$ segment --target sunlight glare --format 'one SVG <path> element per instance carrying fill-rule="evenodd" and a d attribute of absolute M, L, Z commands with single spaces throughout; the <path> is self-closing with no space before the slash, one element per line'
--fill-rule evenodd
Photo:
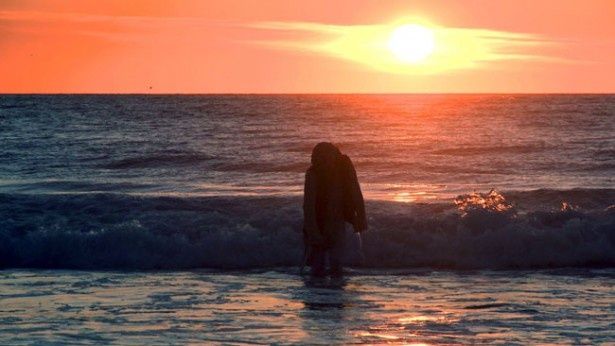
<path fill-rule="evenodd" d="M 416 63 L 424 60 L 433 52 L 435 44 L 434 33 L 429 29 L 421 25 L 413 24 L 408 24 L 396 28 L 392 33 L 388 42 L 388 49 L 400 60 L 409 63 Z"/>

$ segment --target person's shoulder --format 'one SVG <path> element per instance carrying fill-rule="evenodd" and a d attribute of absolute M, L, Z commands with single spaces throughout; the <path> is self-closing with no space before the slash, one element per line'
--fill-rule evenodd
<path fill-rule="evenodd" d="M 352 165 L 352 162 L 349 156 L 345 154 L 342 154 L 340 157 L 341 162 L 347 165 Z"/>
<path fill-rule="evenodd" d="M 308 167 L 305 173 L 306 178 L 311 177 L 314 175 L 314 170 L 312 166 Z"/>
<path fill-rule="evenodd" d="M 315 186 L 316 182 L 316 174 L 313 168 L 311 167 L 310 167 L 306 170 L 305 175 L 305 182 L 306 186 Z"/>
<path fill-rule="evenodd" d="M 340 160 L 342 164 L 343 167 L 348 170 L 354 170 L 354 166 L 352 162 L 352 161 L 348 155 L 342 154 L 340 158 Z"/>

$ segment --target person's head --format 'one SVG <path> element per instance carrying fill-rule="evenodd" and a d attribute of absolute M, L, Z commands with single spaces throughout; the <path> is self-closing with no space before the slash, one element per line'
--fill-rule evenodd
<path fill-rule="evenodd" d="M 331 168 L 335 166 L 336 161 L 341 154 L 340 150 L 336 146 L 329 142 L 320 142 L 313 148 L 311 158 L 311 162 L 314 167 L 319 168 Z"/>

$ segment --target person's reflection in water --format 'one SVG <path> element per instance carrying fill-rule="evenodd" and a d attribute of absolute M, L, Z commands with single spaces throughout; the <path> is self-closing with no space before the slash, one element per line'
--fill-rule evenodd
<path fill-rule="evenodd" d="M 306 332 L 306 336 L 302 343 L 311 344 L 343 344 L 349 341 L 352 336 L 347 332 L 352 320 L 360 316 L 354 316 L 357 311 L 348 311 L 358 303 L 358 297 L 351 292 L 346 292 L 347 279 L 343 277 L 334 277 L 330 278 L 307 276 L 303 279 L 305 285 L 297 293 L 296 298 L 304 303 L 304 309 L 298 314 L 302 319 L 303 330 Z"/>
<path fill-rule="evenodd" d="M 306 172 L 305 180 L 303 209 L 304 213 L 304 226 L 303 230 L 306 249 L 304 263 L 312 267 L 311 275 L 316 276 L 326 276 L 326 263 L 328 258 L 329 266 L 329 273 L 333 276 L 338 276 L 342 274 L 342 262 L 345 234 L 345 222 L 352 223 L 355 232 L 362 232 L 367 229 L 366 217 L 363 197 L 354 167 L 349 157 L 342 154 L 338 148 L 329 142 L 321 142 L 314 147 L 311 157 L 311 166 Z"/>

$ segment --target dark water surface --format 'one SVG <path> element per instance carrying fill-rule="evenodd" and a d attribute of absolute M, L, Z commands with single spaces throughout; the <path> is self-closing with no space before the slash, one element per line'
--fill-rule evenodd
<path fill-rule="evenodd" d="M 312 146 L 321 140 L 332 140 L 354 159 L 367 201 L 370 229 L 364 236 L 366 263 L 368 267 L 520 268 L 615 265 L 615 95 L 275 95 L 113 96 L 109 95 L 19 96 L 1 95 L 0 106 L 0 267 L 91 268 L 230 268 L 295 266 L 301 259 L 301 189 Z M 477 191 L 485 192 L 495 187 L 513 207 L 506 210 L 483 208 L 484 202 L 471 197 L 464 199 L 476 210 L 459 214 L 452 197 Z M 355 244 L 350 238 L 347 262 L 358 264 Z"/>
<path fill-rule="evenodd" d="M 139 272 L 27 271 L 0 271 L 0 341 L 4 344 L 85 344 L 135 345 L 192 344 L 398 344 L 409 345 L 494 344 L 521 345 L 550 344 L 609 344 L 615 341 L 614 327 L 615 273 L 612 269 L 594 270 L 561 269 L 548 271 L 478 272 L 414 271 L 382 272 L 356 271 L 344 279 L 330 280 L 305 280 L 285 270 L 216 272 L 203 271 Z"/>
<path fill-rule="evenodd" d="M 185 96 L 0 96 L 0 184 L 4 192 L 118 192 L 182 194 L 206 196 L 217 195 L 293 194 L 300 191 L 303 173 L 309 162 L 309 153 L 314 144 L 323 140 L 333 141 L 354 159 L 368 195 L 379 199 L 413 201 L 495 188 L 506 190 L 590 188 L 613 188 L 615 172 L 615 95 L 363 95 Z"/>
<path fill-rule="evenodd" d="M 0 344 L 339 344 L 615 344 L 615 95 L 389 95 L 163 96 L 1 96 L 0 108 Z M 360 260 L 356 238 L 348 234 L 346 263 L 352 266 L 344 279 L 311 280 L 297 275 L 302 256 L 300 193 L 312 146 L 321 140 L 332 140 L 354 159 L 366 197 L 370 230 L 363 235 L 364 262 Z M 490 196 L 469 193 L 497 188 Z"/>

